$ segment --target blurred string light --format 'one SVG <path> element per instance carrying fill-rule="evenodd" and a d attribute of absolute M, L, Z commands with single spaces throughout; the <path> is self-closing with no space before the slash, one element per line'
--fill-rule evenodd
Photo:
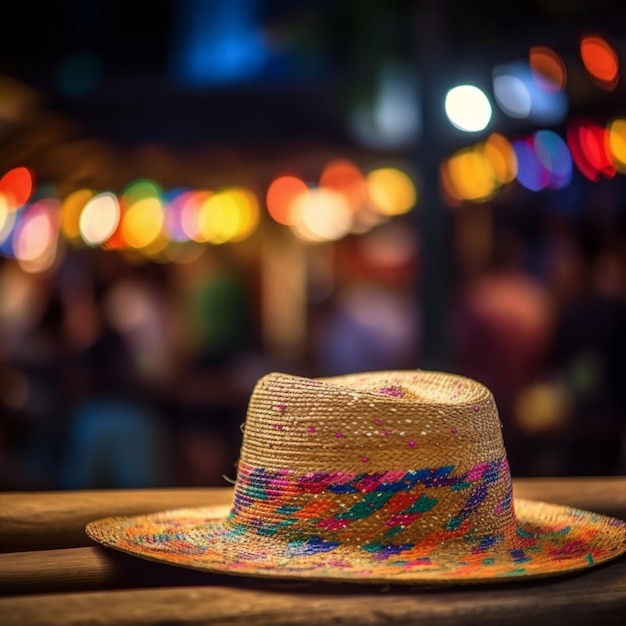
<path fill-rule="evenodd" d="M 568 185 L 571 181 L 573 170 L 572 158 L 565 142 L 559 135 L 550 130 L 540 130 L 525 139 L 516 140 L 513 145 L 515 150 L 519 168 L 517 176 L 518 183 L 532 191 L 539 191 L 543 189 L 559 189 Z"/>
<path fill-rule="evenodd" d="M 290 227 L 296 236 L 308 242 L 337 240 L 349 233 L 363 233 L 393 216 L 404 214 L 411 210 L 417 202 L 417 190 L 414 183 L 406 173 L 395 167 L 376 168 L 366 174 L 353 162 L 344 159 L 330 161 L 322 171 L 318 184 L 308 184 L 296 176 L 279 176 L 269 185 L 266 198 L 268 214 L 277 222 Z"/>
<path fill-rule="evenodd" d="M 610 130 L 593 122 L 574 122 L 567 128 L 567 144 L 571 152 L 574 162 L 581 173 L 590 180 L 595 182 L 602 178 L 612 178 L 618 172 L 613 162 L 613 158 L 610 154 Z"/>
<path fill-rule="evenodd" d="M 34 185 L 34 175 L 27 167 L 16 167 L 5 173 L 0 179 L 0 195 L 4 197 L 8 210 L 16 210 L 27 203 L 33 191 Z"/>
<path fill-rule="evenodd" d="M 266 202 L 268 213 L 276 222 L 287 226 L 293 224 L 292 213 L 292 207 L 295 201 L 300 195 L 308 192 L 308 186 L 304 181 L 295 176 L 279 176 L 269 185 L 266 196 Z"/>
<path fill-rule="evenodd" d="M 50 268 L 56 259 L 58 244 L 58 219 L 59 209 L 57 200 L 43 200 L 28 206 L 24 209 L 21 218 L 16 225 L 12 240 L 14 257 L 24 270 L 33 273 L 41 272 Z"/>
<path fill-rule="evenodd" d="M 612 158 L 612 164 L 616 169 L 622 173 L 626 173 L 626 119 L 614 119 L 608 123 L 607 127 L 608 131 L 609 153 Z"/>
<path fill-rule="evenodd" d="M 174 261 L 183 263 L 198 256 L 206 243 L 216 245 L 243 241 L 257 232 L 261 218 L 261 207 L 257 195 L 247 188 L 234 186 L 216 190 L 179 188 L 165 191 L 153 181 L 145 179 L 131 181 L 118 196 L 114 192 L 77 189 L 60 201 L 45 198 L 29 204 L 33 178 L 27 168 L 15 168 L 2 177 L 4 188 L 13 191 L 0 194 L 0 254 L 16 260 L 28 271 L 43 271 L 51 266 L 57 257 L 59 236 L 73 246 L 87 246 L 120 251 L 131 261 L 146 259 L 162 262 Z M 408 174 L 395 167 L 378 168 L 366 173 L 348 158 L 329 161 L 323 169 L 318 182 L 308 184 L 296 176 L 278 176 L 268 187 L 266 198 L 267 213 L 275 221 L 290 228 L 295 236 L 306 242 L 334 241 L 351 233 L 363 233 L 394 216 L 409 212 L 417 202 L 417 189 Z M 37 190 L 37 196 L 53 193 L 44 186 Z"/>
<path fill-rule="evenodd" d="M 82 240 L 89 246 L 96 246 L 104 243 L 111 237 L 117 228 L 120 220 L 120 206 L 117 198 L 112 192 L 102 192 L 94 196 L 85 204 L 79 218 L 79 230 Z"/>
<path fill-rule="evenodd" d="M 619 62 L 617 54 L 611 45 L 604 38 L 597 36 L 587 36 L 582 38 L 580 45 L 580 52 L 582 61 L 585 68 L 596 84 L 602 88 L 609 91 L 613 91 L 616 87 L 619 81 Z"/>
<path fill-rule="evenodd" d="M 0 195 L 0 245 L 4 244 L 11 234 L 16 220 L 16 212 L 12 210 L 7 199 L 4 195 Z"/>
<path fill-rule="evenodd" d="M 386 216 L 401 215 L 411 210 L 417 201 L 417 191 L 412 181 L 406 173 L 396 168 L 379 168 L 368 173 L 366 180 L 367 190 L 373 206 L 378 213 Z"/>
<path fill-rule="evenodd" d="M 499 134 L 494 133 L 485 141 L 458 151 L 442 163 L 440 170 L 442 190 L 449 203 L 454 204 L 467 200 L 475 202 L 483 202 L 493 197 L 501 186 L 510 182 L 517 176 L 518 166 L 516 155 L 512 146 L 506 138 Z"/>
<path fill-rule="evenodd" d="M 492 115 L 492 108 L 488 98 L 482 90 L 475 86 L 471 85 L 460 85 L 449 90 L 445 98 L 444 106 L 445 112 L 450 122 L 458 129 L 467 132 L 478 132 L 484 130 L 490 122 Z"/>
<path fill-rule="evenodd" d="M 568 98 L 563 88 L 556 88 L 557 83 L 552 83 L 542 75 L 542 79 L 537 80 L 538 70 L 532 69 L 528 62 L 516 62 L 509 64 L 496 66 L 493 71 L 493 88 L 496 101 L 501 110 L 510 117 L 520 119 L 528 119 L 541 124 L 555 124 L 564 120 L 568 109 Z M 536 67 L 540 67 L 535 57 Z M 563 86 L 565 80 L 563 75 Z"/>
<path fill-rule="evenodd" d="M 561 56 L 555 51 L 550 48 L 542 46 L 532 46 L 529 52 L 529 66 L 535 81 L 542 88 L 549 91 L 560 90 L 565 88 L 567 81 L 567 73 L 565 64 Z"/>

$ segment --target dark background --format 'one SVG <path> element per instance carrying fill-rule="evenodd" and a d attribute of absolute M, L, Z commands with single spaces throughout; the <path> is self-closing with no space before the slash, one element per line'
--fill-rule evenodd
<path fill-rule="evenodd" d="M 623 174 L 593 183 L 576 171 L 566 189 L 532 192 L 514 182 L 491 201 L 448 207 L 439 190 L 439 163 L 452 153 L 495 130 L 511 139 L 540 128 L 533 121 L 511 119 L 495 108 L 489 130 L 471 138 L 448 124 L 440 103 L 452 85 L 468 80 L 488 91 L 494 66 L 526 57 L 532 45 L 550 46 L 562 56 L 568 69 L 568 114 L 550 129 L 563 135 L 573 119 L 590 118 L 602 125 L 626 112 L 626 91 L 622 80 L 612 92 L 600 89 L 584 75 L 579 54 L 580 37 L 592 33 L 611 41 L 621 62 L 626 61 L 626 5 L 608 0 L 478 2 L 202 0 L 74 2 L 15 2 L 2 9 L 0 56 L 0 174 L 22 164 L 36 172 L 39 195 L 63 197 L 80 187 L 118 192 L 132 179 L 148 177 L 166 189 L 245 183 L 261 195 L 274 176 L 293 168 L 312 180 L 332 158 L 349 158 L 364 168 L 399 164 L 412 174 L 419 192 L 416 210 L 364 235 L 351 235 L 329 245 L 307 247 L 305 338 L 274 344 L 268 337 L 262 254 L 300 244 L 267 218 L 248 243 L 207 247 L 196 262 L 185 265 L 130 261 L 116 252 L 71 247 L 51 270 L 37 275 L 22 273 L 11 258 L 2 259 L 2 360 L 0 472 L 2 489 L 223 484 L 222 474 L 233 475 L 248 395 L 257 376 L 274 369 L 314 376 L 358 370 L 426 367 L 459 372 L 478 378 L 495 392 L 514 474 L 614 474 L 626 471 L 626 395 L 623 389 L 626 342 L 626 212 Z M 362 141 L 349 122 L 356 107 L 374 96 L 381 67 L 399 64 L 413 80 L 422 117 L 420 131 L 393 146 Z"/>

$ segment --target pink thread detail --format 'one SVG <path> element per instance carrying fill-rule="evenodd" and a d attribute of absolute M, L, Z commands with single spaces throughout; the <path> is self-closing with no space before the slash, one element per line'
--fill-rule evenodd
<path fill-rule="evenodd" d="M 308 432 L 312 433 L 316 431 L 316 428 L 313 426 L 309 426 L 307 429 Z"/>
<path fill-rule="evenodd" d="M 480 411 L 480 407 L 478 406 L 474 406 L 473 409 L 475 413 L 476 411 L 476 413 Z"/>
<path fill-rule="evenodd" d="M 414 447 L 415 445 L 415 441 L 411 440 L 407 442 L 409 447 Z"/>
<path fill-rule="evenodd" d="M 382 419 L 376 419 L 375 422 L 375 424 L 379 425 L 382 424 Z"/>
<path fill-rule="evenodd" d="M 341 432 L 336 432 L 335 435 L 338 439 L 339 438 L 343 437 L 343 433 Z"/>
<path fill-rule="evenodd" d="M 457 433 L 457 429 L 455 428 L 451 428 L 450 431 L 450 433 L 455 434 Z"/>
<path fill-rule="evenodd" d="M 361 458 L 361 462 L 365 463 L 369 461 L 369 458 L 365 456 L 364 456 L 362 457 Z"/>
<path fill-rule="evenodd" d="M 394 397 L 398 397 L 400 398 L 404 397 L 404 391 L 400 387 L 394 386 L 391 386 L 380 389 L 380 394 Z"/>
<path fill-rule="evenodd" d="M 287 406 L 283 403 L 281 403 L 277 405 L 277 408 L 281 411 L 285 411 L 286 407 Z"/>

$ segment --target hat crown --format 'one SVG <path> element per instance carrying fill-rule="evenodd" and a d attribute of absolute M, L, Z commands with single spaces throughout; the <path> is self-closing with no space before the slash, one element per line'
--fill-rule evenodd
<path fill-rule="evenodd" d="M 232 510 L 227 523 L 232 528 L 302 544 L 304 550 L 324 550 L 342 543 L 354 543 L 372 551 L 387 551 L 419 542 L 421 556 L 427 543 L 438 546 L 443 542 L 471 542 L 475 548 L 489 548 L 515 531 L 511 479 L 496 406 L 489 390 L 476 381 L 455 375 L 418 371 L 372 372 L 322 379 L 312 379 L 282 374 L 268 374 L 257 383 L 249 404 Z"/>

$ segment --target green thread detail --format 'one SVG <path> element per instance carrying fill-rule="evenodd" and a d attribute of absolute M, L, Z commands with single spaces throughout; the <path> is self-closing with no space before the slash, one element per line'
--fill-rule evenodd
<path fill-rule="evenodd" d="M 337 515 L 337 519 L 362 519 L 367 517 L 384 506 L 389 499 L 394 495 L 392 492 L 372 492 L 349 509 Z"/>
<path fill-rule="evenodd" d="M 424 494 L 422 494 L 415 502 L 408 507 L 402 511 L 402 514 L 414 514 L 427 512 L 431 510 L 438 502 L 438 498 L 432 498 Z"/>
<path fill-rule="evenodd" d="M 468 482 L 463 482 L 452 486 L 451 489 L 453 491 L 457 491 L 464 490 L 470 487 L 471 487 L 472 483 Z"/>

